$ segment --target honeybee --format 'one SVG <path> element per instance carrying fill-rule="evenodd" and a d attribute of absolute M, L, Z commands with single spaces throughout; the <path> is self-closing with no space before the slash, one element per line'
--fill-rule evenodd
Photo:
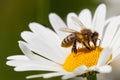
<path fill-rule="evenodd" d="M 94 46 L 95 49 L 96 47 L 96 45 L 98 38 L 99 35 L 98 32 L 95 31 L 93 32 L 89 29 L 86 28 L 80 20 L 75 17 L 72 17 L 73 21 L 79 26 L 83 29 L 80 30 L 80 32 L 69 28 L 62 28 L 59 30 L 66 32 L 71 33 L 71 34 L 64 38 L 61 44 L 62 47 L 67 47 L 65 48 L 72 46 L 72 52 L 77 53 L 77 42 L 81 44 L 86 48 L 89 50 L 93 49 L 92 48 L 90 44 L 90 42 L 92 42 Z"/>

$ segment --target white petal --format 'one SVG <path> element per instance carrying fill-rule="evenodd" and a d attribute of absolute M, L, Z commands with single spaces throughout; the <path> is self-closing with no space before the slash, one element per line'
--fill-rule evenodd
<path fill-rule="evenodd" d="M 39 65 L 32 66 L 34 65 L 30 66 L 20 67 L 15 67 L 14 70 L 17 71 L 62 71 L 62 68 L 60 69 L 57 68 L 52 66 L 53 67 L 49 66 L 44 65 L 46 66 L 41 65 L 37 66 Z"/>
<path fill-rule="evenodd" d="M 30 61 L 26 60 L 10 60 L 12 61 L 7 61 L 7 63 L 6 64 L 10 66 L 15 66 L 15 69 L 13 70 L 18 71 L 64 71 L 62 67 L 62 66 L 59 65 L 58 67 L 57 63 L 55 66 L 55 64 L 53 65 L 49 63 L 49 64 L 46 63 L 45 65 L 45 62 L 32 61 L 28 60 Z"/>
<path fill-rule="evenodd" d="M 72 72 L 62 77 L 62 79 L 68 79 L 76 77 L 78 75 L 82 75 L 80 74 L 86 73 L 84 72 L 88 69 L 87 68 L 86 66 L 81 66 L 77 68 Z"/>
<path fill-rule="evenodd" d="M 72 72 L 77 75 L 81 75 L 81 74 L 85 73 L 85 72 L 88 68 L 84 65 L 82 66 L 81 66 L 77 68 Z"/>
<path fill-rule="evenodd" d="M 115 42 L 113 46 L 112 45 L 113 50 L 115 50 L 119 48 L 120 48 L 120 37 L 118 37 L 118 38 Z"/>
<path fill-rule="evenodd" d="M 68 73 L 63 72 L 61 73 L 60 71 L 59 73 L 55 73 L 47 74 L 42 77 L 47 78 L 55 77 L 67 74 Z"/>
<path fill-rule="evenodd" d="M 106 64 L 112 53 L 112 50 L 109 48 L 105 48 L 101 53 L 101 54 L 98 60 L 97 66 L 102 66 Z"/>
<path fill-rule="evenodd" d="M 67 27 L 65 23 L 63 21 L 57 14 L 53 13 L 51 13 L 50 15 L 49 13 L 49 18 L 50 22 L 53 27 L 53 28 L 55 31 L 59 36 L 62 41 L 64 37 L 65 38 L 67 35 L 67 33 L 64 33 L 60 31 L 60 28 L 66 28 Z"/>
<path fill-rule="evenodd" d="M 40 60 L 46 61 L 44 60 L 50 61 L 48 60 L 43 58 L 35 54 L 27 47 L 27 43 L 23 42 L 24 41 L 19 41 L 19 46 L 23 53 L 29 58 L 33 60 L 37 60 L 42 61 Z"/>
<path fill-rule="evenodd" d="M 108 65 L 103 65 L 105 66 L 97 67 L 96 70 L 97 71 L 101 73 L 110 73 L 112 71 L 112 67 Z"/>
<path fill-rule="evenodd" d="M 37 74 L 35 75 L 27 76 L 26 79 L 36 78 L 41 77 L 45 74 Z"/>
<path fill-rule="evenodd" d="M 31 66 L 35 64 L 34 62 L 33 64 L 33 62 L 29 60 L 26 60 L 22 59 L 24 60 L 13 60 L 7 61 L 7 63 L 6 64 L 10 66 L 16 66 L 14 67 L 19 66 L 19 67 L 26 66 Z"/>
<path fill-rule="evenodd" d="M 32 60 L 26 59 L 28 60 L 22 59 L 24 60 L 20 59 L 22 60 L 13 60 L 7 61 L 7 63 L 6 64 L 10 66 L 15 66 L 16 67 L 15 70 L 18 71 L 23 71 L 36 70 L 41 70 L 54 71 L 63 71 L 63 70 L 62 66 L 50 61 L 40 58 L 39 60 Z"/>
<path fill-rule="evenodd" d="M 37 55 L 32 53 L 27 47 L 25 42 L 21 42 L 20 40 L 19 45 L 20 47 L 23 52 L 28 58 L 24 57 L 26 58 L 22 57 L 22 59 L 20 55 L 20 57 L 18 56 L 9 57 L 7 58 L 12 60 L 8 61 L 7 62 L 6 64 L 11 66 L 15 66 L 16 68 L 14 69 L 18 71 L 33 70 L 44 70 L 55 71 L 59 71 L 63 70 L 61 65 L 57 64 L 56 63 L 41 57 Z"/>
<path fill-rule="evenodd" d="M 15 56 L 10 56 L 6 58 L 9 60 L 15 60 L 13 59 L 18 60 L 29 60 L 29 58 L 23 55 L 13 55 Z"/>
<path fill-rule="evenodd" d="M 116 16 L 112 17 L 106 20 L 103 26 L 104 26 L 103 31 L 101 34 L 103 35 L 99 35 L 102 37 L 100 38 L 102 43 L 104 36 L 104 35 L 106 31 L 107 26 L 113 21 L 119 18 L 120 16 Z M 100 43 L 100 45 L 101 45 L 101 44 Z"/>
<path fill-rule="evenodd" d="M 81 21 L 87 28 L 92 29 L 93 29 L 92 24 L 91 26 L 92 20 L 92 15 L 89 9 L 85 9 L 81 11 L 79 15 L 79 18 Z"/>
<path fill-rule="evenodd" d="M 81 28 L 74 23 L 71 17 L 74 16 L 72 17 L 76 17 L 78 16 L 74 13 L 69 13 L 67 16 L 67 24 L 70 29 L 74 29 L 75 30 L 80 31 Z"/>
<path fill-rule="evenodd" d="M 118 40 L 119 41 L 120 40 L 119 35 L 120 37 L 120 27 L 115 34 L 114 38 L 113 39 L 110 44 L 110 47 L 114 49 L 113 50 L 116 48 L 118 47 L 115 47 Z"/>
<path fill-rule="evenodd" d="M 62 66 L 55 64 L 54 64 L 51 62 L 47 63 L 49 62 L 46 63 L 46 61 L 40 62 L 42 61 L 35 61 L 31 60 L 33 61 L 29 60 L 10 60 L 12 61 L 7 61 L 7 63 L 6 64 L 10 66 L 15 66 L 15 71 L 33 71 L 37 70 L 42 71 L 64 71 L 62 67 Z"/>
<path fill-rule="evenodd" d="M 119 29 L 118 29 L 117 33 L 116 33 L 114 38 L 113 39 L 112 44 L 111 42 L 111 46 L 113 49 L 114 50 L 120 47 L 120 43 L 119 45 L 120 41 L 120 36 L 119 38 L 120 35 L 120 27 L 119 27 L 120 23 L 120 17 L 116 19 L 116 21 L 117 23 L 113 25 L 116 25 Z"/>
<path fill-rule="evenodd" d="M 33 33 L 29 32 L 23 32 L 21 35 L 28 43 L 26 46 L 30 48 L 30 49 L 38 54 L 43 56 L 49 59 L 62 64 L 64 62 L 65 56 L 61 54 L 62 52 L 61 51 L 56 49 L 57 48 L 53 46 L 48 44 L 47 42 L 46 44 L 47 40 L 49 42 L 49 39 L 43 41 L 43 40 Z M 56 43 L 55 41 L 54 45 Z"/>
<path fill-rule="evenodd" d="M 43 77 L 44 78 L 48 78 L 60 76 L 66 74 L 65 72 L 56 72 L 52 73 L 40 74 L 28 76 L 26 77 L 27 79 L 34 78 Z"/>
<path fill-rule="evenodd" d="M 55 50 L 58 51 L 58 53 L 60 53 L 60 55 L 62 55 L 65 59 L 69 52 L 66 52 L 66 50 L 63 49 L 61 46 L 61 41 L 60 38 L 58 37 L 58 35 L 51 30 L 50 29 L 46 28 L 43 26 L 37 23 L 31 23 L 29 24 L 30 29 L 33 31 L 35 34 L 40 39 L 43 40 L 41 42 L 44 41 L 45 43 L 54 48 Z M 46 34 L 46 32 L 48 33 Z M 40 43 L 40 42 L 39 42 Z M 59 50 L 59 51 L 58 50 Z"/>
<path fill-rule="evenodd" d="M 58 45 L 59 47 L 60 45 L 60 40 L 58 36 L 55 34 L 57 33 L 55 33 L 51 30 L 47 28 L 46 28 L 43 26 L 37 23 L 30 23 L 29 25 L 30 29 L 34 32 L 36 36 L 44 41 L 50 45 L 52 45 L 56 48 L 59 49 Z"/>
<path fill-rule="evenodd" d="M 118 25 L 120 24 L 119 21 L 118 23 L 119 19 L 113 19 L 115 20 L 111 22 L 107 27 L 104 34 L 103 41 L 102 40 L 101 46 L 106 47 L 110 46 L 111 43 L 116 33 L 119 28 Z"/>
<path fill-rule="evenodd" d="M 99 33 L 99 37 L 101 40 L 103 29 L 104 28 L 103 25 L 105 21 L 106 13 L 106 6 L 104 4 L 100 4 L 102 5 L 99 5 L 95 12 L 93 19 L 93 24 L 92 22 L 93 29 Z"/>
<path fill-rule="evenodd" d="M 21 41 L 19 41 L 19 46 L 20 48 L 24 54 L 26 56 L 31 59 L 35 57 L 33 57 L 34 55 L 31 51 L 31 50 L 27 48 L 29 47 L 27 47 L 25 42 Z"/>

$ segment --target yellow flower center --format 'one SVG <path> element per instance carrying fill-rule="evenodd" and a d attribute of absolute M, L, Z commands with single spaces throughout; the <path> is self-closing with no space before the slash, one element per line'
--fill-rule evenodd
<path fill-rule="evenodd" d="M 69 72 L 73 71 L 74 69 L 80 66 L 85 65 L 88 67 L 90 67 L 96 65 L 98 61 L 100 54 L 103 49 L 104 48 L 98 47 L 95 48 L 97 49 L 89 50 L 85 48 L 79 48 L 77 53 L 75 54 L 76 53 L 71 53 L 66 59 L 63 65 L 64 69 Z"/>

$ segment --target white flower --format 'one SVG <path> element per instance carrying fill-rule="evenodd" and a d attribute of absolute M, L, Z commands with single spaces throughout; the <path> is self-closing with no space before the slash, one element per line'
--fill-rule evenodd
<path fill-rule="evenodd" d="M 111 65 L 108 64 L 111 63 L 118 58 L 119 52 L 119 44 L 120 40 L 119 38 L 120 30 L 118 26 L 119 24 L 120 17 L 113 17 L 107 20 L 105 20 L 106 14 L 106 7 L 104 4 L 100 4 L 102 5 L 99 5 L 94 14 L 93 19 L 92 18 L 91 12 L 87 9 L 82 10 L 78 16 L 74 13 L 69 13 L 67 17 L 67 25 L 63 22 L 61 18 L 54 13 L 51 13 L 49 16 L 50 22 L 52 25 L 55 32 L 49 29 L 44 27 L 43 25 L 36 23 L 30 23 L 29 26 L 32 32 L 28 31 L 24 31 L 21 35 L 25 42 L 21 41 L 19 41 L 19 46 L 22 51 L 25 55 L 16 55 L 8 57 L 7 65 L 14 66 L 14 70 L 17 71 L 43 71 L 52 71 L 49 73 L 41 74 L 29 76 L 26 78 L 31 78 L 42 77 L 47 78 L 59 76 L 62 76 L 62 79 L 66 79 L 73 78 L 77 76 L 80 76 L 88 72 L 92 71 L 96 71 L 100 73 L 110 73 L 112 69 Z M 69 48 L 65 48 L 61 47 L 61 41 L 69 34 L 67 33 L 61 32 L 59 29 L 62 27 L 66 28 L 67 26 L 72 29 L 74 29 L 79 31 L 82 29 L 77 25 L 74 23 L 78 23 L 71 18 L 72 16 L 78 18 L 85 26 L 93 31 L 97 31 L 99 34 L 99 39 L 101 40 L 100 47 L 97 43 L 98 48 L 90 52 L 89 51 L 86 55 L 83 51 L 82 57 L 78 55 L 82 52 L 78 52 L 75 56 L 78 56 L 76 57 L 72 57 L 74 56 L 72 53 L 70 54 L 71 49 Z"/>

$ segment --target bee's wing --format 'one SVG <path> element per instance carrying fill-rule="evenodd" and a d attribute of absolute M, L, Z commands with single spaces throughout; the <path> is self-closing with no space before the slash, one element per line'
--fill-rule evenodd
<path fill-rule="evenodd" d="M 73 16 L 71 17 L 75 24 L 76 24 L 82 28 L 83 29 L 85 29 L 86 28 L 84 24 L 76 17 Z"/>
<path fill-rule="evenodd" d="M 60 28 L 60 31 L 71 33 L 75 33 L 79 31 L 77 31 L 69 28 Z"/>

